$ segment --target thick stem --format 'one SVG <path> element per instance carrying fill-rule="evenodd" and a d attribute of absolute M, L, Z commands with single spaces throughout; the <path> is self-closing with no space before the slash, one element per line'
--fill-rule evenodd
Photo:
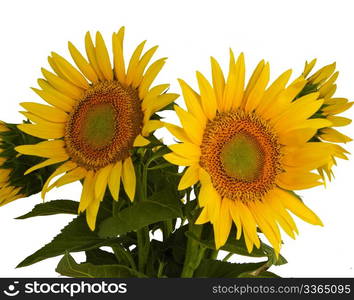
<path fill-rule="evenodd" d="M 200 263 L 204 255 L 206 249 L 200 245 L 197 241 L 192 238 L 188 237 L 187 239 L 187 243 L 186 254 L 182 272 L 181 275 L 182 278 L 192 278 L 194 274 L 195 269 L 196 270 Z M 204 228 L 200 225 L 195 225 L 190 223 L 189 226 L 189 230 L 196 238 L 200 238 L 202 232 L 202 228 Z"/>
<path fill-rule="evenodd" d="M 138 259 L 138 267 L 140 272 L 144 273 L 150 249 L 150 245 L 149 228 L 146 226 L 137 230 L 137 237 Z M 139 176 L 141 179 L 140 184 L 138 187 L 139 201 L 146 201 L 147 197 L 147 166 L 143 165 L 141 170 L 139 170 Z"/>

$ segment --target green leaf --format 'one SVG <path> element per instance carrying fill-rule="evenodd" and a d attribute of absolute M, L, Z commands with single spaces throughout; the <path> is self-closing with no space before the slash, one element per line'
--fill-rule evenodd
<path fill-rule="evenodd" d="M 262 243 L 261 247 L 262 247 L 267 255 L 269 260 L 271 263 L 272 264 L 277 266 L 282 265 L 287 263 L 287 261 L 283 256 L 279 254 L 278 257 L 277 257 L 273 248 L 264 243 Z"/>
<path fill-rule="evenodd" d="M 51 242 L 40 249 L 33 254 L 29 256 L 16 267 L 25 267 L 48 258 L 49 258 L 64 254 L 66 251 L 71 252 L 76 252 L 98 248 L 98 247 L 118 242 L 117 238 L 108 240 L 99 237 L 96 232 L 92 232 L 87 225 L 86 220 L 84 215 L 80 215 L 80 216 L 76 218 L 65 227 L 62 229 L 61 233 L 54 238 Z"/>
<path fill-rule="evenodd" d="M 99 236 L 104 237 L 112 237 L 136 230 L 154 223 L 179 217 L 182 215 L 181 204 L 178 197 L 168 189 L 155 193 L 146 201 L 135 203 L 131 206 L 122 210 L 114 216 L 103 221 L 99 229 Z"/>
<path fill-rule="evenodd" d="M 201 261 L 201 262 L 194 274 L 194 277 L 220 278 L 237 278 L 241 274 L 245 272 L 251 272 L 256 270 L 268 262 L 250 263 L 245 263 L 241 264 L 235 263 L 224 262 L 216 260 L 205 259 Z"/>
<path fill-rule="evenodd" d="M 114 264 L 118 264 L 118 262 L 114 254 L 97 248 L 98 249 L 94 249 L 86 251 L 86 262 L 95 265 L 101 265 Z"/>
<path fill-rule="evenodd" d="M 232 228 L 227 241 L 220 249 L 228 252 L 251 257 L 268 257 L 271 264 L 278 265 L 286 264 L 287 262 L 285 258 L 279 254 L 278 259 L 276 256 L 273 248 L 261 241 L 261 245 L 259 249 L 255 247 L 251 253 L 248 252 L 243 235 L 242 234 L 240 240 L 236 240 L 235 236 L 236 236 L 235 228 Z M 196 236 L 189 232 L 186 232 L 187 237 L 194 239 L 207 248 L 215 250 L 215 245 L 212 227 L 211 225 L 205 224 L 201 240 L 196 237 Z"/>
<path fill-rule="evenodd" d="M 236 240 L 233 234 L 230 234 L 230 235 L 225 245 L 220 248 L 222 250 L 233 253 L 245 256 L 254 257 L 265 257 L 268 255 L 261 249 L 254 248 L 252 252 L 248 253 L 243 237 L 240 238 L 240 240 Z M 186 232 L 187 237 L 194 239 L 202 245 L 210 249 L 216 250 L 215 249 L 215 243 L 213 239 L 199 239 L 194 235 L 190 232 Z"/>
<path fill-rule="evenodd" d="M 38 216 L 45 216 L 57 214 L 72 214 L 76 215 L 78 210 L 79 202 L 70 200 L 56 200 L 48 202 L 38 204 L 34 207 L 32 211 L 24 215 L 18 217 L 15 219 L 25 219 Z"/>
<path fill-rule="evenodd" d="M 55 271 L 64 276 L 74 277 L 79 278 L 117 278 L 142 277 L 146 277 L 145 275 L 134 270 L 126 266 L 122 265 L 95 265 L 90 263 L 86 263 L 78 264 L 73 258 L 70 254 L 66 253 L 59 263 Z"/>

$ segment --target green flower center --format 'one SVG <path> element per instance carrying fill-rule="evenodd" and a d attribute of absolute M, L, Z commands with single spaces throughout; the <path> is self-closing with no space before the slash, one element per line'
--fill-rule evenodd
<path fill-rule="evenodd" d="M 252 112 L 248 113 L 241 110 L 230 112 L 218 113 L 214 119 L 208 122 L 204 131 L 203 139 L 201 145 L 200 165 L 207 171 L 211 178 L 212 184 L 221 196 L 232 200 L 251 201 L 259 199 L 265 195 L 268 191 L 274 187 L 276 176 L 282 172 L 281 159 L 281 146 L 278 141 L 277 135 L 273 131 L 272 127 L 255 113 Z"/>
<path fill-rule="evenodd" d="M 236 178 L 240 180 L 249 181 L 255 180 L 259 175 L 263 162 L 263 155 L 258 142 L 251 136 L 245 133 L 238 133 L 227 143 L 224 146 L 221 152 L 221 161 L 226 173 L 230 176 Z"/>
<path fill-rule="evenodd" d="M 93 106 L 87 111 L 85 120 L 82 125 L 82 131 L 83 139 L 94 148 L 99 148 L 108 145 L 112 140 L 115 134 L 116 116 L 114 109 L 110 103 L 105 103 L 101 104 L 97 104 Z"/>

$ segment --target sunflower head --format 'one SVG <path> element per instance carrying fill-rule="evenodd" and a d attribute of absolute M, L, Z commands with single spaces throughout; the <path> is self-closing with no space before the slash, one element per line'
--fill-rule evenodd
<path fill-rule="evenodd" d="M 337 128 L 340 128 L 348 125 L 353 121 L 350 119 L 339 115 L 352 107 L 353 102 L 350 102 L 345 98 L 334 97 L 337 88 L 336 81 L 340 72 L 336 71 L 336 63 L 324 66 L 315 72 L 310 76 L 309 74 L 311 73 L 316 63 L 316 58 L 310 62 L 306 62 L 304 67 L 303 76 L 306 78 L 307 82 L 301 94 L 305 95 L 311 91 L 319 92 L 319 97 L 324 99 L 323 104 L 316 113 L 316 116 L 323 118 L 331 122 L 330 126 L 319 129 L 313 139 L 331 144 L 334 150 L 334 154 L 331 160 L 328 164 L 321 166 L 318 170 L 325 179 L 325 173 L 330 181 L 333 174 L 332 168 L 336 163 L 336 158 L 346 159 L 349 152 L 339 145 L 340 144 L 352 141 L 352 139 L 339 131 Z"/>
<path fill-rule="evenodd" d="M 19 129 L 26 133 L 46 140 L 35 145 L 26 145 L 15 148 L 19 153 L 47 158 L 43 163 L 31 167 L 27 173 L 49 165 L 58 164 L 57 168 L 46 182 L 42 190 L 42 196 L 54 187 L 58 187 L 79 180 L 83 180 L 83 189 L 78 212 L 86 211 L 87 222 L 91 229 L 95 229 L 95 223 L 99 205 L 104 196 L 107 185 L 114 199 L 118 200 L 121 180 L 128 198 L 133 201 L 135 194 L 136 181 L 132 155 L 135 147 L 145 146 L 149 144 L 149 135 L 163 124 L 157 118 L 151 119 L 154 114 L 174 100 L 179 95 L 167 93 L 168 85 L 164 84 L 151 87 L 152 83 L 165 63 L 165 58 L 160 59 L 149 65 L 150 60 L 157 49 L 157 45 L 143 53 L 145 41 L 139 44 L 133 53 L 126 69 L 123 54 L 124 27 L 112 35 L 112 43 L 113 61 L 111 59 L 101 33 L 96 33 L 95 44 L 88 32 L 85 37 L 86 57 L 69 41 L 69 51 L 76 67 L 63 57 L 56 53 L 52 53 L 48 60 L 53 72 L 42 68 L 43 78 L 38 80 L 40 89 L 32 88 L 47 104 L 32 103 L 21 103 L 26 111 L 22 112 L 32 123 L 19 125 Z M 51 182 L 57 175 L 62 175 L 55 182 Z"/>
<path fill-rule="evenodd" d="M 281 244 L 280 228 L 293 238 L 298 231 L 290 212 L 312 224 L 323 225 L 320 220 L 292 191 L 310 188 L 322 184 L 321 177 L 316 171 L 320 166 L 328 164 L 334 155 L 334 148 L 327 143 L 317 142 L 313 140 L 319 130 L 332 125 L 328 119 L 315 115 L 323 105 L 325 100 L 316 90 L 300 96 L 308 81 L 303 76 L 288 84 L 291 73 L 290 69 L 280 75 L 273 83 L 269 84 L 270 71 L 269 64 L 262 61 L 258 64 L 248 82 L 245 79 L 245 66 L 243 53 L 236 60 L 231 50 L 228 76 L 225 77 L 217 61 L 211 57 L 212 82 L 208 81 L 201 73 L 197 72 L 199 92 L 194 90 L 181 79 L 180 83 L 187 110 L 174 106 L 182 126 L 167 124 L 167 128 L 180 142 L 169 147 L 173 152 L 165 155 L 165 159 L 174 164 L 187 167 L 179 184 L 179 189 L 184 189 L 197 183 L 201 183 L 198 199 L 202 211 L 196 223 L 212 222 L 216 248 L 221 247 L 227 240 L 231 227 L 235 224 L 237 231 L 237 240 L 243 234 L 249 252 L 260 245 L 257 229 L 262 231 L 278 254 Z"/>
<path fill-rule="evenodd" d="M 25 143 L 37 143 L 39 139 L 28 135 L 18 130 L 16 124 L 11 124 L 0 122 L 0 206 L 4 205 L 20 198 L 24 198 L 39 192 L 43 183 L 53 171 L 50 167 L 44 168 L 23 177 L 23 174 L 26 169 L 28 162 L 36 164 L 42 162 L 43 159 L 36 157 L 27 160 L 24 156 L 18 154 L 14 149 L 15 146 L 24 144 Z"/>

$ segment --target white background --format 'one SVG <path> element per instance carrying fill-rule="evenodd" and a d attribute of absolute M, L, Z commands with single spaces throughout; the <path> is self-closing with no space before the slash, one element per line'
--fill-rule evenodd
<path fill-rule="evenodd" d="M 289 68 L 293 68 L 296 75 L 301 73 L 305 59 L 318 58 L 319 66 L 336 61 L 340 73 L 337 95 L 352 98 L 354 93 L 354 61 L 352 1 L 157 1 L 86 1 L 2 1 L 0 5 L 0 31 L 1 35 L 0 54 L 0 119 L 9 122 L 21 122 L 19 101 L 36 101 L 40 99 L 28 88 L 36 85 L 36 80 L 40 75 L 40 68 L 47 65 L 46 58 L 52 50 L 68 57 L 67 44 L 68 39 L 83 50 L 84 32 L 100 30 L 110 45 L 111 32 L 118 30 L 121 25 L 126 25 L 126 53 L 130 53 L 140 41 L 147 39 L 150 46 L 160 44 L 157 57 L 169 56 L 168 62 L 157 81 L 171 83 L 171 91 L 180 93 L 175 78 L 181 77 L 196 87 L 194 71 L 198 69 L 210 76 L 209 55 L 215 56 L 226 71 L 228 56 L 228 50 L 231 46 L 235 53 L 245 52 L 248 75 L 261 58 L 271 62 L 272 78 Z M 353 179 L 354 159 L 350 161 L 341 161 L 335 170 L 336 178 L 326 189 L 322 187 L 301 192 L 306 204 L 314 210 L 323 220 L 325 227 L 316 227 L 297 220 L 300 234 L 295 241 L 284 236 L 283 255 L 290 261 L 287 265 L 271 268 L 274 272 L 286 277 L 354 277 L 353 265 L 354 229 Z M 67 216 L 42 217 L 25 220 L 13 220 L 30 209 L 42 199 L 38 195 L 19 200 L 0 208 L 0 277 L 54 277 L 58 275 L 54 270 L 59 258 L 50 259 L 23 269 L 15 269 L 17 263 L 49 241 L 72 218 Z M 76 183 L 51 192 L 47 199 L 79 199 L 80 185 Z M 354 137 L 352 125 L 342 131 Z M 353 152 L 353 142 L 346 148 Z M 353 110 L 346 115 L 354 118 Z M 160 135 L 167 136 L 164 130 Z"/>

